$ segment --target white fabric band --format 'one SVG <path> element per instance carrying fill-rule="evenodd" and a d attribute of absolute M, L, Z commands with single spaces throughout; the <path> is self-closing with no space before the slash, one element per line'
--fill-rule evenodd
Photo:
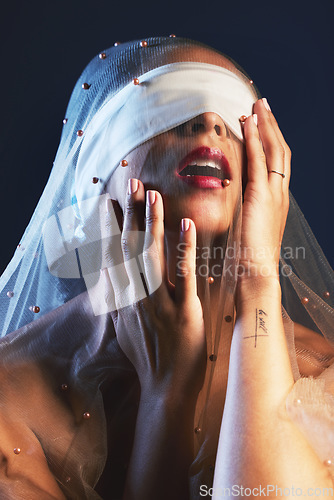
<path fill-rule="evenodd" d="M 249 116 L 252 112 L 252 106 L 256 99 L 250 87 L 234 73 L 224 68 L 210 64 L 194 62 L 178 62 L 159 67 L 146 73 L 139 77 L 139 84 L 130 83 L 107 102 L 97 113 L 84 132 L 83 142 L 78 159 L 75 182 L 75 194 L 78 202 L 98 194 L 122 159 L 132 150 L 149 139 L 206 112 L 215 112 L 220 116 L 234 134 L 242 141 L 243 138 L 239 119 L 241 115 Z M 91 177 L 98 177 L 99 183 L 93 185 Z"/>

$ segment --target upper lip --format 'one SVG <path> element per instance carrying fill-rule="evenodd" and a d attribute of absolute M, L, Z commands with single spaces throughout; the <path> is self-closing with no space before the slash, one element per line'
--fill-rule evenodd
<path fill-rule="evenodd" d="M 229 163 L 225 155 L 220 149 L 215 147 L 202 146 L 193 150 L 184 157 L 180 162 L 177 171 L 178 175 L 186 166 L 196 164 L 196 160 L 202 161 L 206 159 L 209 163 L 214 162 L 215 166 L 219 168 L 222 172 L 224 177 L 230 179 L 231 175 L 231 171 Z"/>

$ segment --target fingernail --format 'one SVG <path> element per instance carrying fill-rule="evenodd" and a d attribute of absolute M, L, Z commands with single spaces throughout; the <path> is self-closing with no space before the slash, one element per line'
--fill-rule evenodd
<path fill-rule="evenodd" d="M 155 191 L 149 190 L 147 192 L 147 205 L 149 206 L 153 205 L 156 199 L 156 195 Z"/>
<path fill-rule="evenodd" d="M 108 198 L 106 200 L 106 212 L 109 213 L 110 213 L 111 209 L 110 204 L 111 204 L 111 200 L 112 199 Z"/>
<path fill-rule="evenodd" d="M 130 194 L 134 194 L 138 189 L 138 180 L 136 179 L 131 178 L 128 182 L 128 193 Z"/>
<path fill-rule="evenodd" d="M 181 220 L 181 228 L 182 232 L 185 232 L 189 230 L 190 224 L 190 220 L 191 219 L 185 218 Z"/>
<path fill-rule="evenodd" d="M 101 269 L 100 270 L 100 276 L 101 276 L 105 278 L 106 278 L 108 274 L 108 270 L 107 268 L 103 268 Z"/>
<path fill-rule="evenodd" d="M 271 111 L 271 109 L 266 98 L 262 98 L 263 103 L 265 107 L 268 111 Z"/>
<path fill-rule="evenodd" d="M 255 124 L 257 127 L 258 121 L 257 114 L 253 114 L 252 117 Z"/>

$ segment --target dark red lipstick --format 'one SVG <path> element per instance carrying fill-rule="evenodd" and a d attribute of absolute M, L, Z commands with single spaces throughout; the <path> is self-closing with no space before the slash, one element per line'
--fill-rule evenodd
<path fill-rule="evenodd" d="M 182 159 L 177 169 L 176 175 L 181 180 L 194 187 L 203 188 L 223 188 L 223 180 L 226 179 L 231 180 L 231 170 L 227 159 L 223 152 L 218 148 L 211 148 L 206 146 L 202 146 L 193 150 Z"/>

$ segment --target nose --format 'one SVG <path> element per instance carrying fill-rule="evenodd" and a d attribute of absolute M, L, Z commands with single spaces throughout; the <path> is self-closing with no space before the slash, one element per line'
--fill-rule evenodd
<path fill-rule="evenodd" d="M 198 116 L 191 120 L 190 127 L 192 133 L 195 134 L 203 133 L 212 134 L 219 137 L 225 135 L 225 129 L 226 131 L 225 125 L 223 121 L 220 116 L 213 112 L 207 112 Z"/>

